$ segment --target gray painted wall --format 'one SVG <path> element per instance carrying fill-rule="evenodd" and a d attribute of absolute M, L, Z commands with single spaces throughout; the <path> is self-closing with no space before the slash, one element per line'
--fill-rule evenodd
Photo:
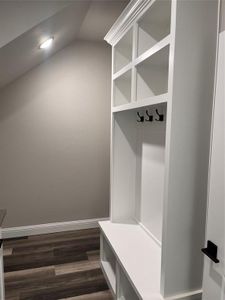
<path fill-rule="evenodd" d="M 221 3 L 221 11 L 220 26 L 220 30 L 221 32 L 225 30 L 225 0 L 222 0 Z"/>
<path fill-rule="evenodd" d="M 108 216 L 109 204 L 109 150 L 110 128 L 110 47 L 102 42 L 80 42 L 73 44 L 59 52 L 50 59 L 0 91 L 0 207 L 8 209 L 5 227 L 21 226 Z"/>

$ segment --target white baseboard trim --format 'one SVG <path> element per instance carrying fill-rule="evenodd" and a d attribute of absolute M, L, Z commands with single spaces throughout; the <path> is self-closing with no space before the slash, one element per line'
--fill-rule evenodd
<path fill-rule="evenodd" d="M 98 222 L 108 220 L 108 218 L 100 218 L 96 219 L 90 219 L 74 221 L 62 222 L 43 224 L 37 225 L 23 226 L 17 227 L 3 228 L 2 231 L 2 238 L 5 239 L 21 237 L 27 236 L 44 234 L 60 232 L 67 231 L 79 230 L 84 229 L 95 228 L 99 227 Z"/>

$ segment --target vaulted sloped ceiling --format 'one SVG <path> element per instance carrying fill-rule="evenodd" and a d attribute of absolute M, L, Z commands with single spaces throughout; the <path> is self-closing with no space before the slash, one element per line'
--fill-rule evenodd
<path fill-rule="evenodd" d="M 36 1 L 32 0 L 1 0 L 0 3 L 0 47 L 2 47 L 32 28 L 39 24 L 43 21 L 52 16 L 67 6 L 71 4 L 71 1 L 65 0 L 51 0 L 53 1 L 40 0 Z"/>
<path fill-rule="evenodd" d="M 93 1 L 83 0 L 79 1 L 75 0 L 66 1 L 62 0 L 58 1 L 48 0 L 30 0 L 28 1 L 19 0 L 15 1 L 0 1 L 0 89 L 39 64 L 44 60 L 77 39 L 96 40 L 102 40 L 109 29 L 115 21 L 129 1 L 120 0 L 110 1 L 112 0 Z M 54 36 L 54 44 L 52 48 L 44 51 L 39 49 L 39 45 L 50 36 Z"/>

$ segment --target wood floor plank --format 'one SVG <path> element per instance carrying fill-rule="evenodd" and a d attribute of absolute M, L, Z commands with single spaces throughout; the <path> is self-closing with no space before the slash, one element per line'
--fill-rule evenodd
<path fill-rule="evenodd" d="M 63 233 L 51 234 L 14 239 L 4 241 L 5 253 L 4 261 L 5 269 L 6 295 L 6 300 L 57 300 L 62 299 L 89 300 L 112 300 L 112 298 L 102 272 L 100 268 L 99 255 L 100 242 L 99 229 L 89 229 Z"/>
<path fill-rule="evenodd" d="M 78 249 L 83 246 L 89 247 L 88 248 L 89 250 L 93 249 L 93 251 L 96 247 L 96 245 L 99 245 L 99 237 L 98 235 L 94 236 L 93 235 L 89 236 L 81 237 L 81 236 L 64 240 L 63 238 L 53 240 L 44 240 L 40 242 L 36 241 L 31 241 L 27 242 L 23 245 L 24 244 L 20 244 L 18 245 L 13 247 L 13 253 L 16 254 L 23 254 L 39 252 L 47 250 L 50 250 L 58 248 L 67 247 L 72 247 L 72 245 L 76 246 Z M 92 247 L 89 248 L 90 245 L 95 246 L 95 248 Z"/>
<path fill-rule="evenodd" d="M 20 299 L 19 295 L 15 296 L 16 295 L 11 296 L 10 295 L 6 296 L 6 299 L 9 300 L 20 300 Z"/>
<path fill-rule="evenodd" d="M 88 270 L 88 272 L 78 272 L 67 275 L 54 276 L 54 274 L 47 272 L 42 272 L 40 276 L 31 276 L 26 279 L 27 280 L 7 281 L 6 286 L 7 290 L 16 290 L 20 292 L 18 293 L 31 291 L 39 293 L 39 289 L 43 293 L 54 288 L 54 289 L 61 288 L 67 286 L 67 287 L 73 284 L 73 287 L 79 286 L 87 281 L 87 276 L 89 281 L 98 279 L 102 277 L 99 270 L 95 269 L 93 270 Z"/>
<path fill-rule="evenodd" d="M 13 249 L 12 247 L 8 248 L 3 248 L 3 256 L 5 256 L 12 255 Z"/>
<path fill-rule="evenodd" d="M 58 252 L 63 251 L 69 251 L 70 248 L 72 252 L 73 251 L 87 251 L 99 249 L 99 237 L 92 237 L 85 239 L 73 240 L 67 241 L 69 240 L 50 243 L 51 242 L 42 244 L 23 247 L 15 248 L 13 248 L 13 252 L 15 255 L 18 254 L 22 255 L 38 253 L 45 251 L 54 251 L 58 249 Z"/>
<path fill-rule="evenodd" d="M 28 238 L 26 235 L 25 237 L 13 238 L 4 239 L 4 242 L 5 246 L 17 244 L 17 243 L 22 242 L 22 243 L 26 240 L 28 240 Z"/>
<path fill-rule="evenodd" d="M 54 280 L 40 281 L 41 284 L 38 286 L 26 289 L 27 290 L 20 293 L 20 300 L 57 300 L 63 298 L 81 295 L 105 290 L 107 289 L 107 285 L 103 276 L 100 269 L 96 269 L 98 270 L 93 270 L 79 273 L 75 273 L 64 275 L 56 276 Z"/>
<path fill-rule="evenodd" d="M 5 294 L 5 298 L 6 300 L 10 300 L 15 298 L 18 299 L 16 298 L 20 299 L 20 294 L 18 290 L 16 289 L 11 290 L 7 289 L 6 288 Z"/>
<path fill-rule="evenodd" d="M 89 261 L 98 261 L 100 258 L 100 251 L 99 249 L 97 250 L 87 251 L 87 256 Z"/>
<path fill-rule="evenodd" d="M 90 236 L 91 235 L 98 235 L 98 237 L 100 233 L 100 229 L 98 228 L 90 228 L 92 229 L 87 229 L 72 231 L 61 232 L 55 233 L 45 234 L 29 236 L 28 239 L 29 240 L 37 240 L 40 242 L 47 239 L 49 240 L 53 240 L 61 238 L 65 239 L 69 238 Z"/>
<path fill-rule="evenodd" d="M 55 267 L 53 266 L 49 266 L 45 267 L 32 269 L 28 269 L 11 272 L 4 273 L 5 285 L 7 289 L 9 286 L 16 285 L 16 287 L 22 282 L 28 283 L 29 281 L 34 279 L 39 280 L 39 278 L 43 278 L 54 277 L 56 276 L 55 271 Z"/>
<path fill-rule="evenodd" d="M 108 291 L 99 292 L 95 293 L 87 294 L 79 296 L 69 298 L 59 299 L 60 300 L 113 300 L 113 298 L 111 293 L 108 289 Z"/>
<path fill-rule="evenodd" d="M 76 244 L 72 243 L 71 242 L 70 247 L 65 246 L 59 247 L 54 248 L 53 252 L 55 256 L 70 255 L 74 253 L 79 252 L 81 253 L 86 252 L 91 249 L 94 250 L 99 249 L 100 245 L 99 244 L 99 240 L 97 239 L 92 239 L 88 240 L 84 243 L 80 244 L 78 243 Z"/>
<path fill-rule="evenodd" d="M 6 247 L 10 246 L 16 249 L 16 248 L 32 246 L 37 246 L 41 244 L 43 245 L 45 244 L 69 241 L 82 239 L 86 239 L 94 237 L 99 237 L 99 228 L 98 230 L 94 229 L 90 229 L 86 230 L 80 230 L 67 233 L 41 235 L 38 239 L 37 236 L 32 236 L 23 238 L 13 239 L 4 239 L 4 244 Z"/>
<path fill-rule="evenodd" d="M 82 252 L 74 252 L 69 254 L 71 255 L 57 255 L 57 256 L 52 252 L 54 251 L 45 251 L 45 252 L 23 255 L 14 255 L 10 257 L 6 256 L 4 259 L 4 268 L 5 272 L 15 271 L 23 269 L 39 268 L 40 267 L 60 264 L 64 263 L 68 263 L 70 262 L 87 260 L 87 256 L 85 252 L 81 253 Z"/>
<path fill-rule="evenodd" d="M 80 262 L 75 262 L 66 264 L 56 265 L 55 268 L 55 272 L 56 276 L 64 274 L 74 273 L 77 272 L 90 270 L 100 268 L 100 262 L 98 261 L 84 261 Z"/>

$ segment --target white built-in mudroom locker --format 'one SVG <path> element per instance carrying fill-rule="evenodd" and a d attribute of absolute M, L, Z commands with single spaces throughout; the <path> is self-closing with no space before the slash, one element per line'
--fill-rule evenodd
<path fill-rule="evenodd" d="M 225 211 L 224 200 L 224 140 L 224 81 L 225 77 L 224 68 L 224 33 L 218 38 L 218 15 L 219 3 L 215 1 L 132 1 L 127 7 L 104 39 L 112 46 L 111 155 L 111 190 L 110 221 L 100 222 L 101 234 L 101 265 L 115 299 L 138 300 L 183 299 L 196 300 L 202 297 L 203 252 L 206 253 L 203 296 L 204 300 L 225 299 L 224 215 Z M 209 201 L 208 208 L 208 229 L 207 234 L 208 248 L 202 249 L 204 244 L 207 203 L 207 196 Z M 209 147 L 212 110 L 213 112 L 213 132 L 211 138 L 211 151 Z M 217 85 L 213 79 L 217 77 Z M 219 280 L 216 285 L 213 280 Z M 211 158 L 209 168 L 209 154 Z"/>

